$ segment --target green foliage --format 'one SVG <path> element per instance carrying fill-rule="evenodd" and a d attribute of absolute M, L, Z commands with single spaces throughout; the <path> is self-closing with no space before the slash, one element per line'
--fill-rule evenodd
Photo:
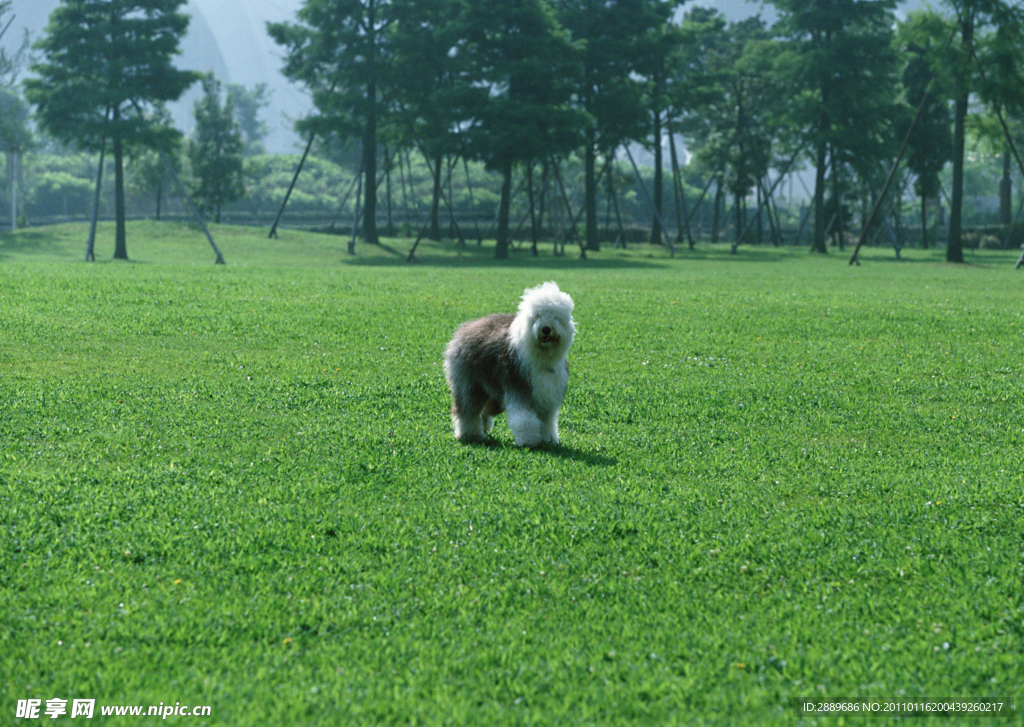
<path fill-rule="evenodd" d="M 560 26 L 550 6 L 543 0 L 514 0 L 497 6 L 484 0 L 466 0 L 462 22 L 467 51 L 471 56 L 471 79 L 488 91 L 479 97 L 479 106 L 469 110 L 474 124 L 467 132 L 474 154 L 495 170 L 504 171 L 519 162 L 546 158 L 551 154 L 567 152 L 579 144 L 583 117 L 568 104 L 573 81 L 578 73 L 577 58 L 571 40 Z"/>
<path fill-rule="evenodd" d="M 777 47 L 768 43 L 769 34 L 758 16 L 725 27 L 716 16 L 707 16 L 698 9 L 688 21 L 712 38 L 703 38 L 699 47 L 705 56 L 701 61 L 700 75 L 715 87 L 698 95 L 691 88 L 684 91 L 698 106 L 692 109 L 693 115 L 685 126 L 694 142 L 694 151 L 699 155 L 701 167 L 710 170 L 724 170 L 724 178 L 732 194 L 744 199 L 765 176 L 774 160 L 773 147 L 782 135 L 779 130 L 782 115 L 783 88 L 773 70 Z"/>
<path fill-rule="evenodd" d="M 1020 542 L 1024 519 L 1020 382 L 1024 323 L 1012 253 L 971 253 L 972 267 L 952 268 L 917 250 L 897 265 L 867 255 L 861 268 L 784 249 L 670 260 L 659 250 L 594 253 L 586 263 L 521 255 L 497 278 L 484 253 L 457 255 L 429 242 L 417 267 L 376 248 L 348 264 L 339 239 L 284 231 L 276 242 L 255 231 L 217 227 L 229 266 L 212 266 L 202 236 L 181 225 L 142 223 L 132 229 L 141 266 L 77 264 L 83 225 L 0 236 L 0 433 L 1 671 L 6 705 L 25 698 L 96 698 L 100 704 L 208 703 L 216 724 L 622 725 L 631 724 L 794 725 L 805 701 L 1012 701 L 1024 678 Z M 452 439 L 440 355 L 456 324 L 484 313 L 513 309 L 523 288 L 552 277 L 574 296 L 579 327 L 559 449 L 517 450 L 502 419 L 489 446 L 462 446 Z M 956 715 L 923 713 L 914 724 L 947 725 Z M 876 715 L 845 723 L 896 723 Z"/>
<path fill-rule="evenodd" d="M 28 58 L 30 47 L 29 31 L 26 29 L 22 44 L 12 52 L 6 47 L 0 47 L 0 89 L 14 85 L 19 74 Z M 0 0 L 0 31 L 9 30 L 8 24 L 11 20 L 11 0 Z"/>
<path fill-rule="evenodd" d="M 377 191 L 377 152 L 379 127 L 385 120 L 381 107 L 385 70 L 390 54 L 386 32 L 391 20 L 391 4 L 382 0 L 306 0 L 297 14 L 298 23 L 270 23 L 267 28 L 270 35 L 287 53 L 283 74 L 308 87 L 319 114 L 299 123 L 299 128 L 308 133 L 345 137 L 356 136 L 362 143 L 363 197 L 363 236 L 369 242 L 377 242 L 376 219 Z"/>
<path fill-rule="evenodd" d="M 43 37 L 34 46 L 44 57 L 31 65 L 35 76 L 25 81 L 27 97 L 37 108 L 39 121 L 50 134 L 61 141 L 96 150 L 105 138 L 119 139 L 126 144 L 154 145 L 157 141 L 166 143 L 176 135 L 172 128 L 151 124 L 142 114 L 152 103 L 176 100 L 197 78 L 197 73 L 177 70 L 171 63 L 189 23 L 189 16 L 177 12 L 184 0 L 63 0 L 51 15 Z"/>
<path fill-rule="evenodd" d="M 28 123 L 29 113 L 29 108 L 15 92 L 9 89 L 0 87 L 0 152 L 14 152 L 21 153 L 28 149 L 32 141 L 32 133 Z"/>
<path fill-rule="evenodd" d="M 503 176 L 502 196 L 499 206 L 496 257 L 507 257 L 512 170 L 515 165 L 565 154 L 579 145 L 587 117 L 569 103 L 574 82 L 579 72 L 577 48 L 559 24 L 552 9 L 545 0 L 512 0 L 496 5 L 486 0 L 465 0 L 461 18 L 472 83 L 488 92 L 478 97 L 478 104 L 469 110 L 470 126 L 465 132 L 472 155 Z"/>
<path fill-rule="evenodd" d="M 196 125 L 188 146 L 188 153 L 196 183 L 195 195 L 201 211 L 205 213 L 213 212 L 215 221 L 220 222 L 221 207 L 240 198 L 245 194 L 243 179 L 243 158 L 244 144 L 241 129 L 236 119 L 231 95 L 221 104 L 221 84 L 210 75 L 203 79 L 204 96 L 195 102 L 194 111 Z"/>
<path fill-rule="evenodd" d="M 173 61 L 189 23 L 189 16 L 178 12 L 185 0 L 63 0 L 50 17 L 44 35 L 34 46 L 43 56 L 30 67 L 35 75 L 24 82 L 27 98 L 36 106 L 39 123 L 53 137 L 77 148 L 100 151 L 110 139 L 113 144 L 116 229 L 115 257 L 127 260 L 123 162 L 125 146 L 170 147 L 180 134 L 157 115 L 148 119 L 147 114 L 161 103 L 177 99 L 198 77 L 197 73 L 175 69 Z"/>
<path fill-rule="evenodd" d="M 939 174 L 952 157 L 952 117 L 949 106 L 950 96 L 948 84 L 944 87 L 941 76 L 941 57 L 950 58 L 947 41 L 952 31 L 950 23 L 933 11 L 917 11 L 909 14 L 906 20 L 898 26 L 896 42 L 906 55 L 903 76 L 907 104 L 915 109 L 925 101 L 909 140 L 907 155 L 907 167 L 916 175 L 915 188 L 918 195 L 928 198 L 939 197 Z M 900 129 L 900 136 L 905 138 L 907 129 Z"/>
<path fill-rule="evenodd" d="M 235 119 L 243 135 L 244 141 L 244 155 L 248 157 L 266 153 L 262 142 L 268 132 L 268 127 L 266 122 L 259 117 L 262 109 L 269 105 L 271 93 L 265 83 L 259 83 L 249 90 L 239 84 L 230 83 L 227 87 L 227 96 L 234 109 Z"/>
<path fill-rule="evenodd" d="M 316 157 L 309 157 L 289 200 L 289 209 L 296 211 L 333 211 L 339 203 L 339 197 L 352 181 L 353 173 L 329 161 Z M 245 160 L 247 194 L 259 208 L 272 210 L 280 207 L 299 160 L 299 155 L 262 155 Z"/>

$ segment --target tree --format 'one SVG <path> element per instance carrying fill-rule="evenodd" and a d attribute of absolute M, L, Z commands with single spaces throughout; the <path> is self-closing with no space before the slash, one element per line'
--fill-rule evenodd
<path fill-rule="evenodd" d="M 433 179 L 433 190 L 427 235 L 428 239 L 439 240 L 441 236 L 439 217 L 443 161 L 446 156 L 465 152 L 457 129 L 474 97 L 481 92 L 470 85 L 467 74 L 467 54 L 460 51 L 458 3 L 453 0 L 393 0 L 392 11 L 395 22 L 390 29 L 390 44 L 393 54 L 388 70 L 388 86 L 395 108 L 394 142 L 398 144 L 418 148 L 427 160 Z"/>
<path fill-rule="evenodd" d="M 32 140 L 31 131 L 28 124 L 29 108 L 13 90 L 0 87 L 0 151 L 6 152 L 10 186 L 11 230 L 17 229 L 18 190 L 20 161 L 20 155 L 27 150 Z"/>
<path fill-rule="evenodd" d="M 881 155 L 889 152 L 883 143 L 894 136 L 891 129 L 897 67 L 892 42 L 895 0 L 772 0 L 780 15 L 776 29 L 785 40 L 785 51 L 780 57 L 778 68 L 791 86 L 791 121 L 812 151 L 815 168 L 813 251 L 826 253 L 825 237 L 829 221 L 825 208 L 826 176 L 830 167 L 837 172 L 843 164 L 855 163 L 863 170 L 878 164 Z M 833 173 L 833 198 L 839 190 L 839 177 Z M 833 199 L 834 210 L 841 210 L 840 200 Z"/>
<path fill-rule="evenodd" d="M 945 257 L 948 262 L 964 263 L 962 220 L 966 126 L 971 96 L 981 79 L 981 72 L 985 64 L 979 62 L 978 49 L 984 42 L 986 33 L 997 32 L 1011 43 L 1024 44 L 1024 11 L 1017 2 L 1002 0 L 947 0 L 955 12 L 956 42 L 954 46 L 955 63 L 953 67 L 954 101 L 953 164 L 950 200 L 949 235 Z"/>
<path fill-rule="evenodd" d="M 580 72 L 576 79 L 574 94 L 576 103 L 593 121 L 585 127 L 583 145 L 586 249 L 598 251 L 596 157 L 601 154 L 608 158 L 627 139 L 643 139 L 650 124 L 644 105 L 644 79 L 636 74 L 647 38 L 665 23 L 671 9 L 668 5 L 641 0 L 555 0 L 554 5 L 560 22 L 574 42 L 580 43 Z"/>
<path fill-rule="evenodd" d="M 123 161 L 127 145 L 156 147 L 170 143 L 179 132 L 147 119 L 146 110 L 155 103 L 176 100 L 199 76 L 195 73 L 176 69 L 172 63 L 190 21 L 188 16 L 178 12 L 185 0 L 63 0 L 50 17 L 44 36 L 35 46 L 45 58 L 31 67 L 36 77 L 25 81 L 26 95 L 37 108 L 39 123 L 57 139 L 97 152 L 111 139 L 114 156 L 116 233 L 114 258 L 127 260 Z"/>
<path fill-rule="evenodd" d="M 761 186 L 783 147 L 792 156 L 792 135 L 785 122 L 788 100 L 775 69 L 779 45 L 773 41 L 761 18 L 755 17 L 727 25 L 719 14 L 698 8 L 689 13 L 683 24 L 686 40 L 683 45 L 685 74 L 674 82 L 673 113 L 682 116 L 681 129 L 687 134 L 700 166 L 710 174 L 717 173 L 720 184 L 727 186 L 735 201 L 737 245 L 747 221 L 746 200 L 753 191 L 761 200 Z"/>
<path fill-rule="evenodd" d="M 17 50 L 10 54 L 6 48 L 0 48 L 0 88 L 13 86 L 27 58 L 30 45 L 28 30 L 26 28 L 24 37 L 21 44 Z M 8 24 L 11 19 L 5 17 L 10 13 L 11 0 L 0 0 L 0 38 L 9 27 Z"/>
<path fill-rule="evenodd" d="M 897 43 L 905 55 L 905 64 L 902 76 L 905 97 L 908 107 L 915 109 L 924 103 L 917 121 L 909 136 L 906 160 L 907 166 L 915 176 L 915 191 L 920 196 L 922 247 L 927 247 L 927 200 L 939 197 L 940 188 L 939 175 L 952 156 L 952 118 L 949 107 L 949 98 L 939 80 L 935 80 L 934 65 L 939 62 L 952 29 L 946 19 L 931 11 L 911 12 L 897 30 Z M 903 139 L 908 131 L 906 127 L 897 135 Z"/>
<path fill-rule="evenodd" d="M 362 142 L 362 170 L 365 177 L 363 212 L 363 232 L 365 241 L 374 244 L 379 242 L 376 224 L 378 134 L 383 106 L 381 85 L 388 55 L 387 30 L 391 22 L 391 4 L 386 0 L 306 0 L 297 14 L 299 23 L 268 23 L 268 33 L 277 43 L 285 47 L 287 54 L 283 71 L 286 76 L 305 85 L 310 91 L 320 115 L 300 122 L 300 131 L 340 137 L 358 136 Z"/>
<path fill-rule="evenodd" d="M 10 182 L 11 230 L 17 229 L 18 188 L 20 164 L 20 157 L 28 148 L 32 140 L 32 133 L 29 124 L 29 110 L 15 88 L 17 78 L 26 60 L 30 44 L 27 29 L 24 38 L 19 48 L 12 53 L 0 47 L 0 151 L 6 152 L 8 173 Z M 5 19 L 10 11 L 11 0 L 0 0 L 0 37 L 8 27 L 9 19 Z"/>
<path fill-rule="evenodd" d="M 981 42 L 978 53 L 978 65 L 980 72 L 979 96 L 989 109 L 988 119 L 980 124 L 980 132 L 991 143 L 993 150 L 1002 153 L 1003 175 L 1000 185 L 1000 221 L 1007 226 L 1012 224 L 1012 199 L 1011 162 L 1021 165 L 1020 121 L 1024 119 L 1024 31 L 1019 16 L 1002 23 Z M 1024 166 L 1017 167 L 1024 173 Z"/>
<path fill-rule="evenodd" d="M 465 0 L 461 20 L 472 82 L 488 92 L 478 96 L 478 103 L 470 109 L 466 134 L 476 155 L 502 176 L 495 257 L 500 260 L 508 257 L 511 186 L 513 170 L 516 164 L 541 160 L 565 153 L 578 146 L 580 130 L 588 123 L 586 117 L 570 105 L 571 81 L 578 76 L 578 50 L 559 26 L 551 8 L 544 0 L 510 0 L 496 4 L 489 0 Z"/>
<path fill-rule="evenodd" d="M 160 220 L 167 179 L 167 165 L 165 157 L 171 160 L 172 165 L 179 160 L 181 152 L 180 135 L 168 140 L 168 144 L 156 150 L 140 146 L 128 148 L 128 172 L 126 182 L 129 190 L 136 195 L 153 195 L 155 206 L 155 219 Z M 157 102 L 152 109 L 152 119 L 159 126 L 171 126 L 173 122 L 171 115 L 165 104 Z"/>
<path fill-rule="evenodd" d="M 195 102 L 194 113 L 196 124 L 188 149 L 194 175 L 199 183 L 195 193 L 199 201 L 199 207 L 205 213 L 213 210 L 215 222 L 220 223 L 222 205 L 241 199 L 245 192 L 243 180 L 243 155 L 244 146 L 241 129 L 235 118 L 235 110 L 230 96 L 221 104 L 221 85 L 214 77 L 207 75 L 203 80 L 204 96 Z"/>
<path fill-rule="evenodd" d="M 676 55 L 683 38 L 677 26 L 670 22 L 671 15 L 681 2 L 654 0 L 649 6 L 651 14 L 659 20 L 642 36 L 639 52 L 638 73 L 646 79 L 645 105 L 650 116 L 650 142 L 654 157 L 653 182 L 653 197 L 654 213 L 652 221 L 650 240 L 652 244 L 660 244 L 662 237 L 661 215 L 664 195 L 663 172 L 663 147 L 665 123 L 665 115 L 670 105 L 669 84 L 672 73 L 671 60 Z"/>
<path fill-rule="evenodd" d="M 242 133 L 244 145 L 243 155 L 247 157 L 260 155 L 266 153 L 262 142 L 268 133 L 268 124 L 260 118 L 260 112 L 269 105 L 271 94 L 266 83 L 258 83 L 250 90 L 240 84 L 230 83 L 227 86 L 227 99 L 233 106 L 235 119 Z"/>

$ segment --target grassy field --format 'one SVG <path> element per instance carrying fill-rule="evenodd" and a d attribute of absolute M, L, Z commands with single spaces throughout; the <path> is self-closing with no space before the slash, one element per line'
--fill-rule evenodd
<path fill-rule="evenodd" d="M 415 266 L 403 263 L 408 239 L 345 255 L 346 239 L 287 231 L 271 242 L 258 230 L 214 228 L 228 265 L 217 267 L 202 235 L 181 225 L 138 223 L 129 227 L 129 263 L 85 263 L 82 225 L 0 235 L 0 723 L 14 723 L 18 699 L 68 699 L 92 699 L 103 724 L 138 724 L 140 719 L 101 717 L 100 705 L 210 705 L 209 717 L 169 717 L 181 724 L 668 725 L 842 724 L 842 717 L 803 714 L 802 702 L 1003 702 L 1001 715 L 917 715 L 912 724 L 1003 724 L 1017 721 L 1024 704 L 1024 399 L 1024 273 L 1013 271 L 1014 252 L 971 253 L 968 266 L 947 266 L 937 252 L 868 251 L 861 267 L 849 268 L 844 255 L 810 256 L 805 249 L 702 248 L 670 259 L 660 250 L 605 251 L 586 260 L 517 254 L 506 265 L 489 264 L 490 252 L 427 244 Z M 558 449 L 521 451 L 501 418 L 488 445 L 462 446 L 452 438 L 440 353 L 457 323 L 490 312 L 513 310 L 523 289 L 551 278 L 574 296 L 578 329 Z M 894 715 L 853 713 L 844 723 L 893 723 Z M 97 257 L 109 257 L 111 229 L 101 226 Z"/>

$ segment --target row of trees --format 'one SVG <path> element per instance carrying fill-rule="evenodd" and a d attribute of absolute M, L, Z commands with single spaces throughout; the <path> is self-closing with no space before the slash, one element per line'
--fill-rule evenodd
<path fill-rule="evenodd" d="M 436 234 L 446 179 L 457 158 L 480 160 L 501 177 L 496 255 L 507 256 L 511 199 L 522 188 L 533 219 L 536 164 L 558 171 L 557 160 L 576 154 L 584 167 L 583 244 L 596 249 L 599 187 L 620 151 L 638 143 L 649 145 L 654 157 L 652 241 L 661 241 L 664 223 L 663 141 L 677 163 L 676 138 L 683 138 L 696 166 L 734 197 L 739 236 L 749 199 L 760 207 L 772 198 L 772 177 L 809 165 L 813 168 L 813 248 L 824 252 L 826 237 L 849 224 L 848 199 L 881 196 L 888 169 L 908 138 L 907 162 L 923 201 L 935 197 L 938 171 L 954 160 L 948 258 L 960 260 L 963 144 L 969 118 L 1001 145 L 1024 114 L 1021 78 L 1024 48 L 1024 11 L 1012 0 L 948 0 L 948 13 L 924 12 L 897 23 L 892 0 L 775 0 L 778 22 L 769 28 L 758 18 L 730 24 L 716 11 L 695 7 L 682 15 L 678 0 L 510 0 L 497 4 L 483 0 L 307 0 L 294 22 L 269 24 L 268 31 L 286 51 L 285 74 L 309 89 L 318 113 L 298 123 L 304 135 L 360 140 L 363 236 L 375 243 L 378 167 L 382 147 L 416 149 L 429 161 L 434 182 L 430 229 Z M 43 55 L 25 89 L 43 128 L 62 140 L 97 151 L 113 143 L 116 197 L 123 198 L 121 161 L 126 147 L 168 150 L 179 138 L 159 108 L 199 78 L 171 64 L 188 22 L 179 0 L 62 0 L 37 47 Z M 224 169 L 221 153 L 238 151 L 228 131 L 195 144 L 194 167 Z M 204 101 L 196 108 L 213 129 L 226 113 L 214 81 L 208 78 Z M 238 192 L 237 175 L 203 192 L 205 199 L 226 201 Z M 118 257 L 123 253 L 123 200 L 118 207 Z"/>
<path fill-rule="evenodd" d="M 585 163 L 585 236 L 587 248 L 597 248 L 598 161 L 608 162 L 630 142 L 649 143 L 654 155 L 653 241 L 661 240 L 662 140 L 682 135 L 700 164 L 734 195 L 738 233 L 751 195 L 761 203 L 770 197 L 769 172 L 808 163 L 815 169 L 813 249 L 824 252 L 829 229 L 841 233 L 846 220 L 844 200 L 859 188 L 874 197 L 882 193 L 887 171 L 909 132 L 909 164 L 923 203 L 937 195 L 938 174 L 950 158 L 954 163 L 948 259 L 962 262 L 963 163 L 965 130 L 972 101 L 980 102 L 1003 126 L 994 136 L 1012 143 L 1006 119 L 1023 116 L 1021 73 L 1024 62 L 1024 13 L 1017 3 L 998 0 L 949 0 L 950 15 L 924 11 L 897 23 L 894 0 L 773 0 L 779 21 L 770 29 L 758 18 L 728 25 L 718 12 L 695 7 L 676 22 L 680 2 L 660 0 L 512 0 L 496 5 L 486 0 L 307 0 L 295 22 L 269 25 L 271 36 L 287 50 L 285 74 L 308 88 L 320 113 L 300 125 L 305 132 L 360 136 L 366 177 L 364 236 L 375 241 L 375 168 L 379 138 L 420 148 L 433 162 L 438 189 L 445 156 L 459 155 L 482 159 L 503 177 L 496 255 L 505 256 L 513 169 L 521 168 L 531 194 L 533 164 L 577 151 Z"/>

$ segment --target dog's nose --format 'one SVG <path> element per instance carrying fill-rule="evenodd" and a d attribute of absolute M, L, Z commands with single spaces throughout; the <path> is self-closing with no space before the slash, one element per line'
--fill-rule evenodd
<path fill-rule="evenodd" d="M 543 335 L 548 336 L 551 334 L 551 330 L 552 330 L 549 326 L 546 326 L 542 327 L 541 332 Z"/>

